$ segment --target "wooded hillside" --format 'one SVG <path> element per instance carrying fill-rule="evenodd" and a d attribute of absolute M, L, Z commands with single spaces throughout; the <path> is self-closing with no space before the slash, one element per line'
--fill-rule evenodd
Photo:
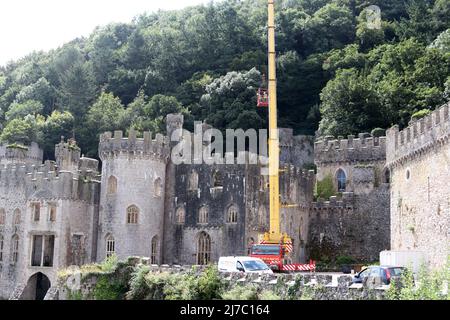
<path fill-rule="evenodd" d="M 44 148 L 46 158 L 52 158 L 54 145 L 62 136 L 75 137 L 86 156 L 97 157 L 98 134 L 108 130 L 135 128 L 139 130 L 163 131 L 165 114 L 182 111 L 190 127 L 194 120 L 204 120 L 218 128 L 257 128 L 266 126 L 267 110 L 256 108 L 256 91 L 266 70 L 266 0 L 227 0 L 208 5 L 141 15 L 128 24 L 113 24 L 97 28 L 88 38 L 76 39 L 60 48 L 49 52 L 36 52 L 0 68 L 0 138 L 2 142 L 27 144 L 36 139 Z M 320 134 L 344 135 L 388 127 L 397 123 L 405 126 L 415 112 L 436 107 L 450 99 L 450 0 L 278 0 L 277 5 L 278 96 L 280 126 L 294 128 L 296 133 L 313 134 L 319 129 Z M 365 8 L 373 3 L 382 9 L 382 29 L 376 30 L 368 29 Z"/>

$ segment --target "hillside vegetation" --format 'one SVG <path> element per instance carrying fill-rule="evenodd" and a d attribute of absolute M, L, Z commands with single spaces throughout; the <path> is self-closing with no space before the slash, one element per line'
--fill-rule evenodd
<path fill-rule="evenodd" d="M 99 27 L 87 38 L 76 39 L 56 50 L 48 52 L 36 52 L 0 68 L 0 142 L 26 144 L 35 139 L 43 146 L 46 158 L 53 158 L 53 147 L 62 136 L 75 137 L 86 156 L 97 157 L 98 136 L 102 131 L 133 128 L 155 132 L 164 132 L 164 115 L 175 112 L 183 112 L 189 129 L 194 120 L 205 120 L 217 128 L 258 128 L 266 126 L 267 109 L 256 109 L 256 90 L 266 69 L 266 26 L 267 12 L 265 0 L 228 0 L 176 11 L 163 11 L 139 16 L 129 23 L 120 23 Z M 432 109 L 450 99 L 450 0 L 281 0 L 277 2 L 277 49 L 278 53 L 279 125 L 294 128 L 296 133 L 313 134 L 318 129 L 321 134 L 344 135 L 388 127 L 396 123 L 406 125 L 413 114 L 424 109 Z M 365 8 L 373 3 L 382 9 L 382 29 L 376 30 L 368 29 Z"/>

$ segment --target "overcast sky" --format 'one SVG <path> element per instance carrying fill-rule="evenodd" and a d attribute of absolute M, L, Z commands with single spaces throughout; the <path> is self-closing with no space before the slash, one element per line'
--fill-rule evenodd
<path fill-rule="evenodd" d="M 0 5 L 0 65 L 4 65 L 8 61 L 17 59 L 33 51 L 53 49 L 77 37 L 89 35 L 97 25 L 105 25 L 111 22 L 130 22 L 132 18 L 141 13 L 155 11 L 159 9 L 176 9 L 203 3 L 209 3 L 209 0 L 1 0 Z"/>

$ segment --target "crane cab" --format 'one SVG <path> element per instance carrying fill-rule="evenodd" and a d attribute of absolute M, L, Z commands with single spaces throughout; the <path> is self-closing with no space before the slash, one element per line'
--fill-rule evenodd
<path fill-rule="evenodd" d="M 260 107 L 268 107 L 269 105 L 269 98 L 267 89 L 263 88 L 259 88 L 259 89 L 257 93 L 257 106 Z"/>

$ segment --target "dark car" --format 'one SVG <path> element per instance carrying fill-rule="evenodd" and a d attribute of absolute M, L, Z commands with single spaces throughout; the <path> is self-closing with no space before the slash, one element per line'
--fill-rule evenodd
<path fill-rule="evenodd" d="M 381 284 L 389 285 L 392 279 L 400 279 L 402 273 L 406 271 L 406 268 L 402 267 L 388 266 L 371 266 L 364 269 L 353 277 L 353 283 L 372 284 L 376 284 L 383 285 Z"/>

